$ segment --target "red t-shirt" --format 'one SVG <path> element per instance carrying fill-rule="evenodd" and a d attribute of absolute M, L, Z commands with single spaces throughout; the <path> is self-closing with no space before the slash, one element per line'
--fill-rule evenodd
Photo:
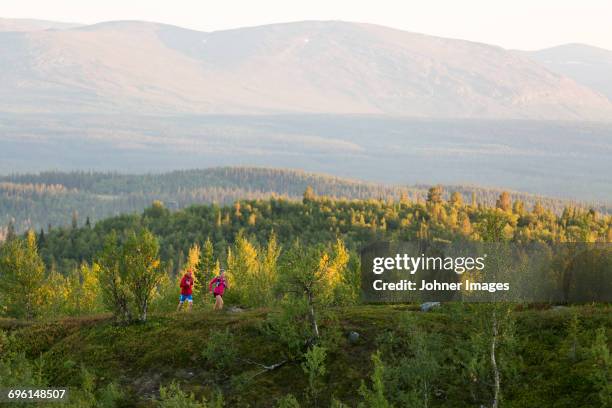
<path fill-rule="evenodd" d="M 194 282 L 193 278 L 188 276 L 186 273 L 182 278 L 180 284 L 181 290 L 181 294 L 184 295 L 191 295 Z"/>

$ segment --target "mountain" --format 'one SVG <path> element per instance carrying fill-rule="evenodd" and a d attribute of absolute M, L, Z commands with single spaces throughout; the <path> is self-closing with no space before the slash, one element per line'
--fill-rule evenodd
<path fill-rule="evenodd" d="M 435 118 L 514 118 L 580 120 L 605 120 L 612 117 L 612 101 L 573 80 L 549 70 L 526 56 L 491 45 L 422 35 L 375 25 L 334 21 L 311 21 L 261 26 L 205 33 L 162 24 L 131 21 L 118 21 L 54 31 L 0 32 L 0 112 L 56 113 L 61 112 L 176 114 L 181 113 L 210 114 L 266 114 L 291 113 L 372 114 Z"/>
<path fill-rule="evenodd" d="M 552 71 L 557 72 L 570 78 L 581 84 L 586 86 L 599 93 L 606 96 L 612 102 L 612 51 L 583 44 L 566 44 L 529 53 L 529 56 Z"/>
<path fill-rule="evenodd" d="M 32 19 L 12 19 L 0 18 L 0 32 L 20 32 L 46 30 L 59 30 L 73 28 L 79 26 L 79 24 Z"/>

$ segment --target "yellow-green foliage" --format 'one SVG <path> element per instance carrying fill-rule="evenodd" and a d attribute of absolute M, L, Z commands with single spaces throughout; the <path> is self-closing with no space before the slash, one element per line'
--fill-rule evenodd
<path fill-rule="evenodd" d="M 71 274 L 66 277 L 53 270 L 48 274 L 42 289 L 45 302 L 42 308 L 42 315 L 50 317 L 61 315 L 87 315 L 100 312 L 103 308 L 99 278 L 100 269 L 98 264 L 89 265 L 84 263 L 78 268 L 73 270 Z"/>
<path fill-rule="evenodd" d="M 137 234 L 133 232 L 129 233 L 124 244 L 119 244 L 116 234 L 111 234 L 105 243 L 105 247 L 97 262 L 100 268 L 100 280 L 103 298 L 107 306 L 112 309 L 117 319 L 129 321 L 137 316 L 142 322 L 146 320 L 149 306 L 163 277 L 162 270 L 158 256 L 159 245 L 156 239 L 146 228 Z"/>
<path fill-rule="evenodd" d="M 31 318 L 37 315 L 45 301 L 43 288 L 45 272 L 45 267 L 38 253 L 35 233 L 31 231 L 27 234 L 26 239 L 16 238 L 11 239 L 0 247 L 0 307 L 8 316 Z"/>
<path fill-rule="evenodd" d="M 260 248 L 240 233 L 237 237 L 234 247 L 229 249 L 227 257 L 228 281 L 230 288 L 229 299 L 234 299 L 237 303 L 250 306 L 258 306 L 270 304 L 273 294 L 273 290 L 277 280 L 277 261 L 281 250 L 277 243 L 276 236 L 272 233 L 269 237 L 267 244 L 264 248 Z"/>

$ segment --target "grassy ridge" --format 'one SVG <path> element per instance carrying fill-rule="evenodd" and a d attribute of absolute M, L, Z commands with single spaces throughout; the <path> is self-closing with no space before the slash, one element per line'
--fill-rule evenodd
<path fill-rule="evenodd" d="M 125 406 L 149 406 L 160 385 L 178 381 L 185 389 L 208 397 L 220 389 L 228 406 L 270 407 L 282 396 L 292 392 L 299 400 L 303 400 L 307 381 L 298 361 L 291 361 L 274 370 L 264 371 L 256 363 L 268 365 L 284 360 L 283 345 L 264 330 L 268 310 L 259 309 L 240 312 L 221 312 L 196 311 L 191 314 L 163 314 L 154 316 L 144 325 L 114 326 L 107 316 L 102 316 L 23 325 L 15 321 L 3 320 L 0 325 L 16 333 L 29 357 L 43 356 L 45 372 L 54 386 L 71 384 L 82 364 L 96 375 L 100 384 L 117 380 L 130 394 Z M 469 314 L 465 314 L 465 320 L 459 319 L 444 306 L 439 310 L 423 314 L 410 305 L 382 306 L 358 306 L 338 310 L 337 343 L 331 350 L 326 361 L 325 391 L 320 406 L 328 406 L 332 396 L 351 406 L 356 406 L 360 399 L 356 391 L 361 381 L 366 381 L 372 370 L 370 356 L 379 346 L 379 335 L 395 331 L 398 318 L 404 314 L 413 314 L 422 330 L 440 335 L 447 354 L 441 374 L 435 381 L 435 398 L 431 405 L 438 407 L 464 407 L 475 406 L 458 375 L 459 366 L 455 352 L 460 342 L 470 338 Z M 561 351 L 570 317 L 570 308 L 555 309 L 529 309 L 517 311 L 518 365 L 518 380 L 502 379 L 503 407 L 550 406 L 560 407 L 597 406 L 594 392 L 586 374 L 588 368 L 585 362 L 568 360 Z M 612 313 L 609 305 L 576 307 L 582 324 L 581 347 L 589 347 L 595 329 L 602 326 L 607 329 L 608 339 L 612 339 Z M 235 340 L 226 346 L 235 348 L 235 357 L 221 370 L 202 354 L 213 336 L 228 329 Z M 362 334 L 357 344 L 348 344 L 346 333 L 353 330 Z"/>

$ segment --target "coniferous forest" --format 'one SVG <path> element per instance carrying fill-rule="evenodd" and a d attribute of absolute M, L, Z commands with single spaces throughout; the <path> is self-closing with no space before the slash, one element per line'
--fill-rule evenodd
<path fill-rule="evenodd" d="M 93 222 L 115 215 L 130 213 L 139 213 L 156 200 L 164 202 L 166 207 L 172 210 L 181 209 L 196 204 L 215 203 L 221 205 L 232 204 L 235 200 L 268 198 L 272 195 L 296 200 L 300 198 L 307 186 L 311 186 L 318 194 L 333 198 L 398 200 L 405 195 L 413 201 L 426 200 L 428 185 L 402 186 L 371 183 L 294 170 L 259 168 L 222 167 L 199 170 L 188 170 L 157 174 L 131 175 L 116 173 L 72 172 L 44 172 L 37 174 L 17 174 L 0 177 L 0 237 L 5 234 L 9 224 L 18 232 L 42 228 L 68 226 L 76 216 L 82 225 L 88 219 Z M 510 192 L 511 199 L 522 201 L 528 209 L 539 203 L 559 215 L 565 207 L 573 206 L 605 213 L 612 213 L 609 203 L 601 202 L 572 202 L 566 199 L 552 198 L 517 192 Z M 467 202 L 473 199 L 484 205 L 494 206 L 502 190 L 472 186 L 450 186 L 445 188 L 444 198 L 448 200 L 453 192 L 459 192 Z"/>
<path fill-rule="evenodd" d="M 610 342 L 612 323 L 609 304 L 564 305 L 503 303 L 487 304 L 444 303 L 430 309 L 416 304 L 370 305 L 360 302 L 360 247 L 377 240 L 489 241 L 528 242 L 612 242 L 612 217 L 597 210 L 568 205 L 560 211 L 537 202 L 530 205 L 501 191 L 493 205 L 440 186 L 429 188 L 423 195 L 354 199 L 325 196 L 306 185 L 299 200 L 281 197 L 236 200 L 229 204 L 194 205 L 177 211 L 156 200 L 139 214 L 125 214 L 94 222 L 74 216 L 71 225 L 31 230 L 23 234 L 9 230 L 0 248 L 0 386 L 70 386 L 71 398 L 66 406 L 260 407 L 489 407 L 574 406 L 603 407 L 612 406 Z M 194 310 L 176 312 L 179 281 L 187 269 L 195 271 Z M 224 311 L 214 313 L 207 283 L 226 268 L 229 282 Z"/>

